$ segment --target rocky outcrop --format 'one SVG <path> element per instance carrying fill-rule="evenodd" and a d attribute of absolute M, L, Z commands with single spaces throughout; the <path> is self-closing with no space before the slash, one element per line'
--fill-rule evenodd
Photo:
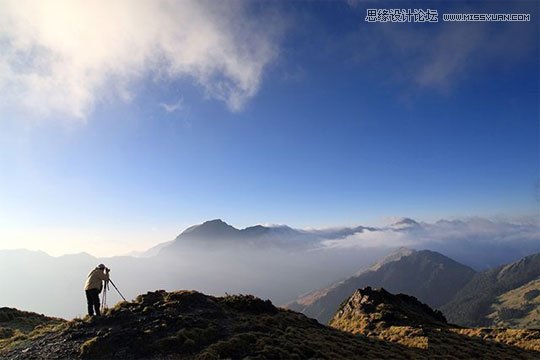
<path fill-rule="evenodd" d="M 415 297 L 403 294 L 394 295 L 381 288 L 377 289 L 367 288 L 356 290 L 340 307 L 336 314 L 330 322 L 330 326 L 354 333 L 363 333 L 368 334 L 379 329 L 394 326 L 427 327 L 435 327 L 439 328 L 448 326 L 446 319 L 443 314 L 439 311 L 431 309 L 429 306 L 418 301 Z"/>

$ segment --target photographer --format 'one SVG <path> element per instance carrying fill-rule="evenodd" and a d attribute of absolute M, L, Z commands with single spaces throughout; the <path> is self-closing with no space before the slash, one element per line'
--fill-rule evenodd
<path fill-rule="evenodd" d="M 110 269 L 103 264 L 99 264 L 98 266 L 89 273 L 85 285 L 85 291 L 87 300 L 88 308 L 88 312 L 89 316 L 94 316 L 94 310 L 96 316 L 100 316 L 100 302 L 99 295 L 103 288 L 103 281 L 108 281 Z"/>

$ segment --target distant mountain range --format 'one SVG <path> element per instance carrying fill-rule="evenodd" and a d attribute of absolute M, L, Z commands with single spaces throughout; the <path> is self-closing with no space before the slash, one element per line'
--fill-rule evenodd
<path fill-rule="evenodd" d="M 540 227 L 536 224 L 518 224 L 492 221 L 480 218 L 473 218 L 465 220 L 441 220 L 431 224 L 416 221 L 410 218 L 402 218 L 387 226 L 377 227 L 359 226 L 322 229 L 296 229 L 286 225 L 267 226 L 259 225 L 238 229 L 217 218 L 188 228 L 178 235 L 174 240 L 159 244 L 144 252 L 135 255 L 145 257 L 160 255 L 175 255 L 180 251 L 203 247 L 207 249 L 245 247 L 295 249 L 357 248 L 364 249 L 377 247 L 390 249 L 405 246 L 411 248 L 428 249 L 442 253 L 477 270 L 482 270 L 514 261 L 533 253 L 540 252 Z M 488 246 L 491 251 L 484 251 Z"/>
<path fill-rule="evenodd" d="M 162 255 L 173 254 L 180 250 L 196 247 L 202 247 L 213 248 L 237 246 L 247 247 L 251 246 L 262 247 L 273 247 L 291 249 L 301 249 L 318 247 L 324 239 L 341 239 L 367 230 L 374 231 L 375 228 L 362 226 L 327 229 L 315 229 L 309 230 L 295 229 L 285 225 L 274 225 L 270 226 L 256 225 L 240 229 L 234 227 L 219 219 L 214 219 L 187 228 L 172 241 L 160 244 L 139 255 L 144 257 L 153 256 L 157 254 Z"/>
<path fill-rule="evenodd" d="M 194 247 L 220 247 L 243 246 L 300 248 L 310 246 L 315 242 L 320 240 L 320 236 L 312 233 L 294 229 L 286 225 L 276 226 L 268 226 L 256 225 L 242 229 L 238 229 L 226 223 L 220 219 L 214 219 L 198 225 L 191 226 L 178 235 L 175 240 L 161 247 L 159 254 L 164 255 L 187 248 Z"/>
<path fill-rule="evenodd" d="M 9 271 L 0 272 L 0 304 L 63 317 L 84 314 L 86 306 L 82 287 L 88 271 L 101 262 L 112 268 L 111 276 L 129 301 L 117 304 L 104 319 L 64 321 L 6 308 L 0 310 L 0 357 L 11 359 L 34 358 L 119 358 L 134 357 L 237 358 L 242 356 L 277 358 L 441 358 L 450 354 L 464 358 L 536 358 L 540 349 L 540 334 L 535 330 L 461 328 L 453 325 L 528 328 L 540 328 L 540 253 L 529 255 L 508 264 L 477 271 L 495 259 L 513 259 L 517 254 L 534 249 L 535 232 L 533 228 L 517 226 L 514 230 L 523 239 L 508 255 L 503 252 L 509 244 L 505 237 L 510 233 L 488 221 L 421 223 L 406 218 L 382 228 L 356 227 L 320 230 L 302 230 L 284 226 L 255 226 L 237 229 L 220 220 L 212 220 L 188 228 L 174 239 L 148 250 L 143 257 L 124 256 L 98 259 L 85 253 L 55 257 L 39 251 L 17 250 L 0 250 L 0 264 Z M 427 244 L 452 250 L 452 254 L 467 254 L 466 258 L 477 256 L 476 269 L 433 249 L 417 250 L 395 245 L 410 242 L 418 236 L 417 245 Z M 269 302 L 249 296 L 220 296 L 226 293 L 252 293 L 282 304 L 294 298 L 287 306 L 306 315 L 275 307 Z M 189 291 L 174 292 L 154 291 L 135 297 L 150 289 L 198 288 L 215 296 Z M 121 299 L 113 290 L 108 294 L 109 306 Z M 322 325 L 305 315 L 330 324 L 334 329 Z M 480 251 L 497 253 L 495 257 L 483 255 Z M 494 246 L 486 239 L 488 235 L 496 239 Z"/>
<path fill-rule="evenodd" d="M 0 250 L 0 263 L 10 271 L 0 272 L 0 281 L 4 289 L 0 294 L 0 306 L 18 306 L 29 310 L 67 317 L 84 314 L 84 300 L 81 288 L 87 273 L 99 263 L 104 263 L 113 269 L 113 277 L 127 298 L 148 289 L 196 288 L 207 293 L 219 295 L 225 292 L 252 293 L 257 296 L 270 298 L 277 304 L 289 303 L 304 293 L 311 293 L 294 308 L 307 311 L 312 316 L 327 320 L 340 302 L 354 291 L 355 287 L 383 285 L 392 291 L 409 293 L 435 307 L 440 306 L 469 279 L 472 269 L 479 270 L 516 261 L 524 255 L 540 252 L 540 238 L 534 225 L 499 223 L 483 219 L 444 221 L 430 224 L 403 217 L 389 226 L 379 227 L 356 226 L 326 229 L 297 229 L 284 225 L 258 225 L 238 229 L 218 219 L 189 227 L 172 240 L 160 244 L 136 256 L 117 256 L 98 259 L 85 253 L 53 257 L 43 252 L 23 250 Z M 487 316 L 493 318 L 508 319 L 509 311 L 496 309 L 510 307 L 516 296 L 532 297 L 535 283 L 523 284 L 523 288 L 507 294 L 496 292 L 499 302 Z M 322 305 L 324 294 L 342 291 L 331 306 Z M 432 252 L 423 252 L 403 248 L 396 252 L 402 244 L 410 248 L 428 249 Z M 356 276 L 366 281 L 357 283 L 344 280 Z M 111 301 L 117 301 L 117 294 L 111 293 Z M 45 300 L 40 299 L 43 293 L 49 294 Z M 369 272 L 365 270 L 374 263 Z M 343 282 L 347 286 L 336 286 Z M 399 261 L 400 267 L 393 268 Z"/>
<path fill-rule="evenodd" d="M 435 308 L 442 310 L 450 322 L 465 326 L 473 326 L 540 327 L 540 254 L 531 255 L 513 263 L 494 269 L 481 272 L 476 272 L 472 269 L 436 252 L 426 250 L 418 251 L 402 248 L 378 262 L 371 267 L 344 280 L 327 287 L 306 294 L 286 305 L 290 309 L 301 312 L 324 323 L 328 322 L 344 300 L 348 298 L 356 289 L 368 286 L 375 287 L 383 287 L 394 293 L 407 293 Z"/>

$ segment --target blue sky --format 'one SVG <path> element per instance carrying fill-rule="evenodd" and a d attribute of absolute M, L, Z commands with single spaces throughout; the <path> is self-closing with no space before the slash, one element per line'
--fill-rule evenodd
<path fill-rule="evenodd" d="M 367 7 L 392 8 L 393 3 L 301 2 L 271 2 L 179 3 L 141 2 L 136 5 L 101 3 L 89 11 L 83 4 L 49 6 L 40 15 L 22 16 L 34 4 L 2 1 L 3 13 L 0 23 L 12 25 L 0 27 L 0 92 L 0 248 L 28 247 L 58 254 L 66 252 L 121 253 L 171 239 L 187 225 L 218 217 L 240 227 L 260 223 L 284 223 L 298 227 L 321 227 L 354 224 L 374 224 L 392 216 L 406 216 L 428 221 L 467 216 L 540 217 L 539 39 L 538 4 L 534 2 L 431 2 L 428 7 L 443 12 L 531 13 L 531 23 L 496 23 L 376 24 L 364 22 Z M 82 22 L 72 37 L 61 28 Z M 400 8 L 428 8 L 427 3 L 413 2 Z"/>

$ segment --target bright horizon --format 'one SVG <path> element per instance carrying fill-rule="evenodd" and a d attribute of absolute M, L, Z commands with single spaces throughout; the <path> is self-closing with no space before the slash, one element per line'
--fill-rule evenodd
<path fill-rule="evenodd" d="M 285 224 L 298 229 L 382 224 L 394 217 L 409 217 L 419 221 L 479 217 L 540 221 L 539 10 L 536 2 L 467 3 L 463 2 L 411 2 L 409 8 L 434 8 L 442 12 L 530 13 L 532 22 L 396 24 L 364 22 L 369 2 L 180 2 L 138 1 L 52 2 L 0 1 L 0 249 L 28 248 L 55 255 L 84 252 L 103 257 L 143 250 L 174 238 L 187 227 L 218 217 L 239 229 L 262 223 Z"/>

